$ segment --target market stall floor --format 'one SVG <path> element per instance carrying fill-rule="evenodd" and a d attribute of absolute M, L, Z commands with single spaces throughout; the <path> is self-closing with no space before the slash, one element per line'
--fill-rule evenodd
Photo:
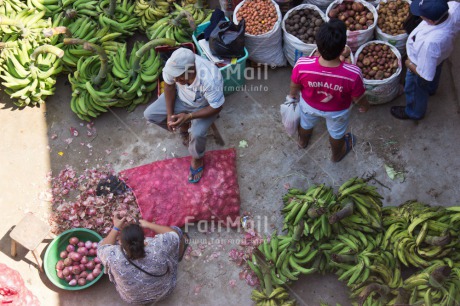
<path fill-rule="evenodd" d="M 372 183 L 384 197 L 384 205 L 398 205 L 409 199 L 416 199 L 434 205 L 458 205 L 460 173 L 458 132 L 460 128 L 458 92 L 458 76 L 452 77 L 452 71 L 458 71 L 460 61 L 454 59 L 444 68 L 439 92 L 430 99 L 428 113 L 424 120 L 417 122 L 396 120 L 388 113 L 391 106 L 404 104 L 404 96 L 386 105 L 373 107 L 368 113 L 361 114 L 354 108 L 350 128 L 359 140 L 352 153 L 338 164 L 331 163 L 327 132 L 323 123 L 315 129 L 307 150 L 298 149 L 295 139 L 286 136 L 280 120 L 279 107 L 288 92 L 290 68 L 268 69 L 266 79 L 248 80 L 245 90 L 228 96 L 220 118 L 217 123 L 226 143 L 224 149 L 234 147 L 237 151 L 237 168 L 241 199 L 241 212 L 249 211 L 260 224 L 260 232 L 268 234 L 283 223 L 278 210 L 282 204 L 281 197 L 288 186 L 303 188 L 312 183 L 325 183 L 336 188 L 344 181 L 353 176 L 373 177 Z M 46 176 L 51 170 L 55 175 L 68 164 L 79 170 L 109 163 L 118 171 L 168 158 L 188 156 L 187 150 L 182 146 L 179 135 L 169 134 L 145 121 L 142 114 L 147 106 L 139 106 L 132 114 L 118 108 L 97 119 L 93 127 L 87 127 L 72 114 L 69 106 L 70 88 L 65 77 L 60 77 L 55 95 L 41 108 L 14 109 L 8 102 L 0 112 L 2 143 L 0 150 L 1 165 L 0 198 L 0 261 L 20 272 L 27 286 L 45 306 L 102 305 L 125 305 L 106 276 L 95 285 L 81 292 L 70 292 L 55 288 L 36 267 L 31 254 L 19 246 L 17 257 L 11 257 L 9 232 L 29 210 L 44 221 L 48 219 L 50 203 L 46 192 L 48 185 Z M 177 289 L 162 305 L 251 305 L 250 294 L 252 288 L 239 278 L 240 267 L 229 261 L 228 253 L 233 248 L 237 248 L 243 233 L 232 230 L 219 233 L 210 229 L 196 227 L 190 228 L 191 246 L 196 251 L 191 258 L 180 263 Z M 332 304 L 350 305 L 347 288 L 333 276 L 312 275 L 301 279 L 289 289 L 300 305 L 318 305 L 322 301 Z M 393 181 L 387 175 L 385 165 L 403 174 L 403 178 Z M 213 141 L 209 141 L 208 150 L 223 149 Z M 39 253 L 43 257 L 46 239 L 39 247 Z M 70 127 L 78 130 L 79 136 L 71 136 Z M 453 54 L 460 54 L 460 40 Z M 1 92 L 1 102 L 9 99 Z"/>

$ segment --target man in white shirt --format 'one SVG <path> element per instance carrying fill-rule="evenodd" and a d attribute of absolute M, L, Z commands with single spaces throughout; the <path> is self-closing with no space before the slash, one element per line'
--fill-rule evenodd
<path fill-rule="evenodd" d="M 406 97 L 406 106 L 393 106 L 390 113 L 397 119 L 406 119 L 421 120 L 425 115 L 429 96 L 435 94 L 439 83 L 443 61 L 448 58 L 452 51 L 455 38 L 460 28 L 460 4 L 454 1 L 447 3 L 446 0 L 413 0 L 410 9 L 413 15 L 420 16 L 423 20 L 409 35 L 406 45 L 408 58 L 405 63 L 408 70 L 406 76 L 405 88 L 404 89 Z"/>
<path fill-rule="evenodd" d="M 149 121 L 169 131 L 175 131 L 179 130 L 184 143 L 188 148 L 192 158 L 188 180 L 192 183 L 196 183 L 201 179 L 204 167 L 203 158 L 205 152 L 207 131 L 217 117 L 223 106 L 224 100 L 222 75 L 219 70 L 214 64 L 185 48 L 180 48 L 173 52 L 163 68 L 163 78 L 165 85 L 163 94 L 145 110 L 144 117 Z"/>

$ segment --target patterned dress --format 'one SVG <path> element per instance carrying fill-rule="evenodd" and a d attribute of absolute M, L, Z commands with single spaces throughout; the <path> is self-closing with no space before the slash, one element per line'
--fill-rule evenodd
<path fill-rule="evenodd" d="M 156 275 L 162 275 L 167 272 L 164 276 L 156 277 L 149 275 L 132 265 L 125 257 L 121 250 L 121 245 L 99 245 L 97 249 L 97 254 L 105 267 L 105 271 L 109 276 L 110 281 L 114 283 L 117 290 L 123 300 L 129 303 L 142 304 L 156 302 L 168 296 L 176 286 L 180 239 L 179 235 L 175 231 L 162 234 L 158 234 L 153 238 L 145 238 L 146 244 L 145 249 L 146 254 L 144 258 L 132 260 L 135 264 L 151 274 Z"/>

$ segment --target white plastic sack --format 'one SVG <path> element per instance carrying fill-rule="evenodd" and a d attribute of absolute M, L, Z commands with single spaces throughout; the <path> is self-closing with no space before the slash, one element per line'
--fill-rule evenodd
<path fill-rule="evenodd" d="M 377 25 L 376 28 L 376 39 L 378 40 L 385 41 L 396 47 L 403 57 L 406 53 L 406 42 L 408 37 L 407 33 L 396 35 L 392 35 L 384 33 Z M 411 4 L 411 1 L 406 0 L 402 0 L 404 1 L 410 4 Z M 388 2 L 387 0 L 383 0 L 380 2 L 384 2 L 384 3 Z M 378 11 L 380 4 L 377 7 L 377 11 Z"/>
<path fill-rule="evenodd" d="M 366 1 L 360 0 L 354 0 L 354 2 L 358 2 L 362 4 L 373 14 L 374 18 L 374 22 L 368 29 L 364 30 L 351 31 L 347 30 L 347 44 L 351 49 L 354 53 L 361 46 L 365 43 L 373 39 L 374 29 L 376 27 L 378 15 L 376 9 L 373 5 Z M 329 6 L 326 11 L 327 20 L 329 20 L 329 11 L 337 5 L 341 4 L 345 0 L 334 0 Z"/>
<path fill-rule="evenodd" d="M 283 124 L 288 135 L 293 136 L 297 135 L 299 123 L 300 123 L 300 110 L 299 101 L 291 98 L 290 96 L 286 96 L 286 101 L 280 106 L 280 110 Z"/>
<path fill-rule="evenodd" d="M 323 12 L 325 12 L 328 7 L 331 3 L 333 1 L 329 0 L 305 0 L 301 3 L 304 4 L 308 4 L 313 5 L 317 7 Z"/>
<path fill-rule="evenodd" d="M 355 64 L 353 63 L 355 63 L 355 58 L 352 51 L 351 50 L 350 48 L 350 57 L 351 63 Z M 314 50 L 313 49 L 309 56 L 313 56 L 317 49 L 316 46 Z"/>
<path fill-rule="evenodd" d="M 375 40 L 367 43 L 363 45 L 359 48 L 355 54 L 355 64 L 363 48 L 372 43 L 379 43 L 388 45 L 395 54 L 398 60 L 398 68 L 394 74 L 388 78 L 381 80 L 370 80 L 364 79 L 364 83 L 366 90 L 366 95 L 370 103 L 375 105 L 379 104 L 383 104 L 391 101 L 397 97 L 400 89 L 400 75 L 402 68 L 401 55 L 396 47 L 384 41 Z"/>
<path fill-rule="evenodd" d="M 286 13 L 283 19 L 282 24 L 282 28 L 284 36 L 283 40 L 284 44 L 283 48 L 284 54 L 288 61 L 291 66 L 294 66 L 298 58 L 305 56 L 309 56 L 312 50 L 316 48 L 316 44 L 309 44 L 305 43 L 295 36 L 287 32 L 285 25 L 286 21 L 292 12 L 299 10 L 308 8 L 317 11 L 320 15 L 324 21 L 326 21 L 326 17 L 324 13 L 317 7 L 313 5 L 309 4 L 302 4 L 293 8 Z"/>
<path fill-rule="evenodd" d="M 271 0 L 272 4 L 275 6 L 278 17 L 278 19 L 271 31 L 260 35 L 252 35 L 245 32 L 245 46 L 249 54 L 248 58 L 253 61 L 258 63 L 271 65 L 272 66 L 286 66 L 286 60 L 283 53 L 282 44 L 282 35 L 281 24 L 282 16 L 278 5 L 275 1 Z M 233 22 L 238 25 L 237 15 L 236 17 L 238 11 L 245 2 L 250 0 L 245 0 L 237 5 L 233 14 Z"/>

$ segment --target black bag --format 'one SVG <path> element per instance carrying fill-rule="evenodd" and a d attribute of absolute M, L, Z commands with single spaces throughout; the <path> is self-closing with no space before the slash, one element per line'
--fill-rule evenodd
<path fill-rule="evenodd" d="M 209 46 L 212 53 L 214 55 L 227 58 L 237 58 L 245 56 L 244 44 L 245 45 L 244 33 L 245 35 L 245 23 L 244 18 L 237 26 L 231 21 L 221 21 L 212 32 L 210 36 L 209 42 Z"/>

